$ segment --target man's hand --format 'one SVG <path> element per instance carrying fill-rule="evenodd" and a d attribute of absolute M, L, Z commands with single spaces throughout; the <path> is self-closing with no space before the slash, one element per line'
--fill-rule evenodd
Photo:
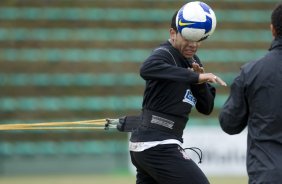
<path fill-rule="evenodd" d="M 219 77 L 211 73 L 201 73 L 199 76 L 199 83 L 208 82 L 212 83 L 216 83 L 223 86 L 227 86 L 227 84 Z"/>
<path fill-rule="evenodd" d="M 201 74 L 201 73 L 205 73 L 204 68 L 199 66 L 201 65 L 197 64 L 199 63 L 194 62 L 192 64 L 192 68 L 191 69 L 195 72 Z"/>
<path fill-rule="evenodd" d="M 189 68 L 193 71 L 200 74 L 199 77 L 199 84 L 206 82 L 215 83 L 216 83 L 223 86 L 227 86 L 227 84 L 219 77 L 211 73 L 205 73 L 204 68 L 199 65 L 198 63 L 194 62 L 192 64 L 192 68 Z"/>

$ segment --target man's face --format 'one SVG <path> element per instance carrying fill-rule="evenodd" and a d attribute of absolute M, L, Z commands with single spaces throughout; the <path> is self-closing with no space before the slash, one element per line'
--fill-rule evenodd
<path fill-rule="evenodd" d="M 190 41 L 181 36 L 182 35 L 178 32 L 177 34 L 175 30 L 171 29 L 170 30 L 170 38 L 173 46 L 177 49 L 178 49 L 181 54 L 186 58 L 191 58 L 196 53 L 198 48 L 200 44 L 200 42 Z"/>

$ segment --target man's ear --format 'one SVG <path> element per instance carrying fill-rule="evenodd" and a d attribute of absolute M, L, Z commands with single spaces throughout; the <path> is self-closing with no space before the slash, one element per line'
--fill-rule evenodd
<path fill-rule="evenodd" d="M 176 38 L 177 32 L 172 28 L 171 27 L 169 31 L 170 33 L 170 38 L 173 42 Z"/>
<path fill-rule="evenodd" d="M 270 27 L 273 37 L 275 38 L 277 35 L 276 31 L 272 23 L 270 26 Z"/>

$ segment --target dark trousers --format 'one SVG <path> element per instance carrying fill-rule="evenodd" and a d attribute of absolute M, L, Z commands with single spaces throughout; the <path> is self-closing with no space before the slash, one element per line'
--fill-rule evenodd
<path fill-rule="evenodd" d="M 175 144 L 169 144 L 165 145 L 159 145 L 141 152 L 130 152 L 132 164 L 136 167 L 137 171 L 137 176 L 136 184 L 210 184 L 207 178 L 205 175 L 197 165 L 196 163 L 189 158 L 183 149 L 179 146 Z"/>

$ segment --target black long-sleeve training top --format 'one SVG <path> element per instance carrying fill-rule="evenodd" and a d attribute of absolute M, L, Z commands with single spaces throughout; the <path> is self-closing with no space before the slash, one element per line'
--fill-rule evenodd
<path fill-rule="evenodd" d="M 140 75 L 146 82 L 142 107 L 144 109 L 150 110 L 178 117 L 184 118 L 188 121 L 189 114 L 193 106 L 201 113 L 208 115 L 212 112 L 214 104 L 215 92 L 215 88 L 208 83 L 198 84 L 199 74 L 190 70 L 192 62 L 197 62 L 201 67 L 202 65 L 198 57 L 196 56 L 192 59 L 186 59 L 177 49 L 173 47 L 169 41 L 167 41 L 154 50 L 150 56 L 145 60 L 140 69 Z M 168 135 L 164 132 L 162 135 L 156 134 L 156 130 L 152 130 L 140 128 L 132 132 L 131 142 L 144 141 L 152 141 L 163 140 L 167 138 L 176 138 L 172 135 Z M 179 136 L 177 139 L 180 140 Z"/>

